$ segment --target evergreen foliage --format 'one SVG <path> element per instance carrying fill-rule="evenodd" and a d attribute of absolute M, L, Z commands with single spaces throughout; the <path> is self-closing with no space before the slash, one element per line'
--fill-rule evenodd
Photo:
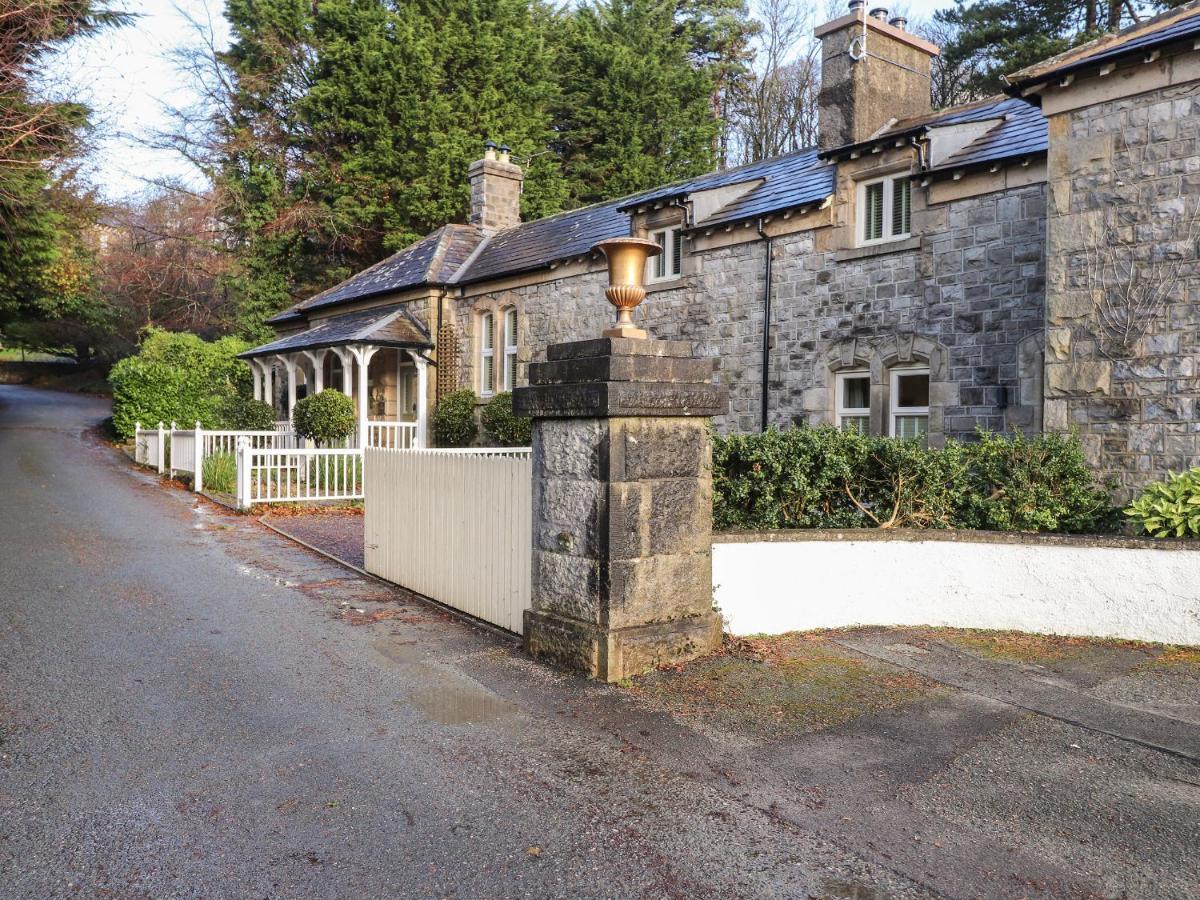
<path fill-rule="evenodd" d="M 220 428 L 225 424 L 224 410 L 235 395 L 249 396 L 253 384 L 249 366 L 236 355 L 250 347 L 245 342 L 229 336 L 211 343 L 189 333 L 175 333 L 152 329 L 147 333 L 137 354 L 121 360 L 112 368 L 109 378 L 113 394 L 113 427 L 120 438 L 132 438 L 137 421 L 148 427 L 175 421 L 182 427 L 190 427 L 198 420 L 204 428 Z"/>
<path fill-rule="evenodd" d="M 526 446 L 530 445 L 532 424 L 529 418 L 516 416 L 513 412 L 513 400 L 511 392 L 502 392 L 493 396 L 482 409 L 480 417 L 483 427 L 499 446 Z"/>
<path fill-rule="evenodd" d="M 898 527 L 919 528 L 964 528 L 1002 531 L 1079 533 L 1113 530 L 1115 521 L 1109 493 L 1088 469 L 1077 439 L 1051 434 L 1035 438 L 981 434 L 978 443 L 947 442 L 944 448 L 927 448 L 919 442 L 868 436 L 823 425 L 746 435 L 717 436 L 714 440 L 714 525 L 726 529 Z"/>
<path fill-rule="evenodd" d="M 1096 0 L 956 0 L 956 6 L 936 12 L 935 23 L 945 26 L 951 39 L 944 42 L 938 66 L 945 71 L 963 73 L 960 99 L 978 98 L 999 92 L 1004 88 L 1003 76 L 1062 52 L 1108 31 L 1117 31 L 1133 22 L 1132 13 L 1144 16 L 1179 4 L 1182 0 L 1137 0 L 1131 3 L 1115 2 L 1104 3 Z"/>
<path fill-rule="evenodd" d="M 440 447 L 468 447 L 477 437 L 477 427 L 475 418 L 476 396 L 470 389 L 462 389 L 448 394 L 440 399 L 434 410 L 432 418 L 433 433 L 436 445 Z"/>
<path fill-rule="evenodd" d="M 347 438 L 354 431 L 357 421 L 353 400 L 340 391 L 326 389 L 297 401 L 293 409 L 292 418 L 293 427 L 297 435 L 316 442 L 318 446 L 328 447 Z"/>
<path fill-rule="evenodd" d="M 239 393 L 228 396 L 222 404 L 219 411 L 220 421 L 220 428 L 231 430 L 260 431 L 270 431 L 274 429 L 275 421 L 275 409 L 268 403 Z"/>

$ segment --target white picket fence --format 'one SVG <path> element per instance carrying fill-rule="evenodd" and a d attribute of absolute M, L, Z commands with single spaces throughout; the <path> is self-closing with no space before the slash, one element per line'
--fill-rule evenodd
<path fill-rule="evenodd" d="M 168 432 L 161 421 L 156 429 L 143 429 L 138 421 L 135 425 L 134 458 L 137 463 L 142 465 L 154 467 L 160 474 L 165 471 L 167 439 Z"/>
<path fill-rule="evenodd" d="M 395 450 L 368 447 L 365 452 L 365 567 L 373 574 L 510 631 L 521 633 L 531 594 L 532 463 L 529 449 Z"/>
<path fill-rule="evenodd" d="M 372 447 L 390 449 L 411 449 L 417 447 L 417 424 L 409 422 L 369 421 L 367 429 L 367 446 Z"/>
<path fill-rule="evenodd" d="M 254 448 L 248 438 L 241 438 L 236 451 L 237 469 L 237 506 L 245 511 L 260 503 L 305 502 L 363 499 L 363 451 L 358 449 Z"/>

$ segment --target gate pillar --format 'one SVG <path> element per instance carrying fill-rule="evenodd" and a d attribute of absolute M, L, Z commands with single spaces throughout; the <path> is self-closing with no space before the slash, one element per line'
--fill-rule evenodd
<path fill-rule="evenodd" d="M 727 390 L 712 383 L 713 360 L 694 357 L 687 342 L 608 337 L 549 346 L 546 361 L 529 365 L 529 386 L 514 392 L 514 412 L 532 418 L 533 512 L 532 608 L 525 613 L 525 640 L 528 651 L 536 658 L 607 681 L 617 681 L 664 663 L 689 659 L 719 646 L 722 625 L 711 600 L 711 515 L 712 495 L 710 418 L 727 410 Z"/>

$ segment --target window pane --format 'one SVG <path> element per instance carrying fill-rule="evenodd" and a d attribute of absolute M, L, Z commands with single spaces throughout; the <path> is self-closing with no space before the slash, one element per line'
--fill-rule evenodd
<path fill-rule="evenodd" d="M 514 348 L 517 344 L 517 314 L 515 310 L 509 310 L 506 314 L 505 322 L 506 340 L 506 345 Z"/>
<path fill-rule="evenodd" d="M 483 316 L 482 327 L 482 347 L 485 349 L 493 349 L 495 345 L 495 340 L 494 321 L 493 317 L 490 313 Z"/>
<path fill-rule="evenodd" d="M 929 407 L 929 376 L 927 372 L 920 373 L 903 374 L 897 375 L 897 397 L 893 402 L 899 408 Z"/>
<path fill-rule="evenodd" d="M 676 229 L 671 232 L 671 268 L 670 273 L 678 276 L 681 272 L 682 248 L 682 229 Z"/>
<path fill-rule="evenodd" d="M 482 390 L 486 393 L 494 392 L 495 382 L 494 357 L 489 355 L 482 358 L 482 369 L 481 384 Z"/>
<path fill-rule="evenodd" d="M 869 432 L 869 416 L 852 416 L 842 415 L 840 422 L 842 430 L 855 432 L 865 435 Z"/>
<path fill-rule="evenodd" d="M 905 415 L 896 417 L 896 436 L 905 439 L 924 439 L 928 429 L 928 417 L 924 415 Z"/>
<path fill-rule="evenodd" d="M 910 230 L 910 205 L 911 183 L 906 177 L 900 177 L 891 182 L 893 186 L 893 194 L 891 232 L 893 236 L 907 235 Z"/>
<path fill-rule="evenodd" d="M 882 237 L 884 184 L 882 182 L 869 185 L 865 188 L 864 209 L 864 240 L 874 240 Z"/>
<path fill-rule="evenodd" d="M 868 409 L 870 405 L 870 380 L 868 376 L 855 376 L 842 379 L 843 393 L 841 405 L 843 409 Z"/>
<path fill-rule="evenodd" d="M 668 235 L 666 231 L 653 233 L 653 238 L 664 250 L 653 258 L 654 278 L 662 278 L 666 276 L 667 250 Z"/>
<path fill-rule="evenodd" d="M 515 385 L 516 353 L 510 352 L 505 354 L 504 363 L 504 384 L 503 389 L 506 391 L 511 391 Z"/>

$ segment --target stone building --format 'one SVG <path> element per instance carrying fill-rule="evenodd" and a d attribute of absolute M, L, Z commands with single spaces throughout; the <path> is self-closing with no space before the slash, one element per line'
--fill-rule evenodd
<path fill-rule="evenodd" d="M 491 146 L 469 172 L 472 206 L 469 223 L 449 226 L 272 320 L 282 339 L 251 351 L 264 390 L 273 373 L 290 386 L 362 384 L 370 395 L 369 416 L 418 418 L 448 390 L 471 387 L 482 399 L 524 383 L 527 364 L 552 343 L 595 336 L 613 317 L 604 297 L 604 260 L 591 248 L 602 239 L 629 234 L 651 237 L 665 248 L 647 271 L 648 295 L 636 318 L 656 338 L 685 340 L 713 359 L 732 402 L 717 426 L 728 431 L 825 421 L 874 433 L 924 438 L 933 444 L 987 430 L 1079 430 L 1092 463 L 1128 488 L 1200 461 L 1196 205 L 1200 175 L 1200 6 L 1196 2 L 1012 76 L 1010 95 L 938 111 L 929 110 L 928 72 L 937 48 L 905 30 L 905 21 L 854 1 L 847 14 L 816 29 L 823 47 L 820 146 L 532 222 L 519 221 L 521 172 L 504 147 Z M 416 380 L 429 364 L 437 377 Z"/>

